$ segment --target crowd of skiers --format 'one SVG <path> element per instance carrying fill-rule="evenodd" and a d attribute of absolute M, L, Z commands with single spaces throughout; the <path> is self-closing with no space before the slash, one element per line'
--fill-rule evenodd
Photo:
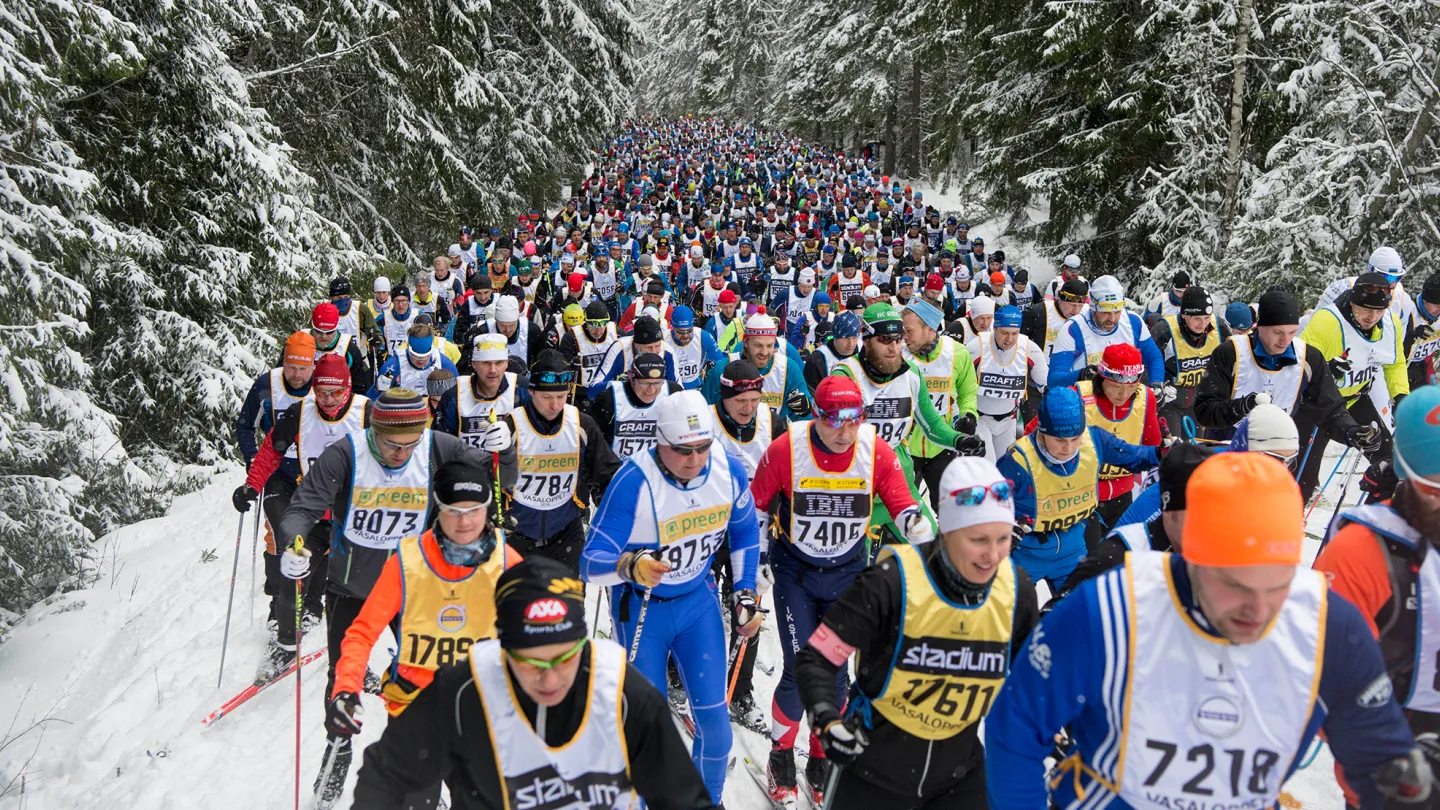
<path fill-rule="evenodd" d="M 1132 302 L 1115 272 L 1087 273 L 1080 255 L 1063 255 L 1043 288 L 963 221 L 863 160 L 755 128 L 689 118 L 632 122 L 601 150 L 577 194 L 555 212 L 528 211 L 509 226 L 468 229 L 429 268 L 406 279 L 378 278 L 364 296 L 338 276 L 273 369 L 256 380 L 236 422 L 248 475 L 233 497 L 238 511 L 262 506 L 273 637 L 257 680 L 267 683 L 296 667 L 303 636 L 324 622 L 329 658 L 324 765 L 313 789 L 324 808 L 345 788 L 366 691 L 378 693 L 390 715 L 354 783 L 355 808 L 435 807 L 445 783 L 454 808 L 628 807 L 636 796 L 663 810 L 720 805 L 728 776 L 747 769 L 778 808 L 1063 807 L 1269 808 L 1323 731 L 1352 807 L 1427 807 L 1440 737 L 1440 390 L 1435 385 L 1440 272 L 1415 285 L 1397 251 L 1381 246 L 1308 309 L 1282 287 L 1221 307 L 1201 284 L 1206 268 L 1175 272 L 1155 300 Z M 1301 564 L 1307 518 L 1323 494 L 1322 470 L 1359 481 L 1363 505 L 1337 509 L 1314 571 Z M 753 674 L 760 637 L 776 632 L 783 658 L 773 695 L 758 694 Z M 394 663 L 377 675 L 365 665 L 387 627 L 394 636 Z M 746 735 L 768 743 L 764 765 L 745 756 Z M 584 615 L 587 586 L 608 614 Z"/>

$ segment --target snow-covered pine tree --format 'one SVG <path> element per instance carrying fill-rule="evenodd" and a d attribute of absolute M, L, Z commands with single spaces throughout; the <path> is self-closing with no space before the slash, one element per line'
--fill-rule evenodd
<path fill-rule="evenodd" d="M 776 49 L 781 33 L 781 19 L 786 5 L 754 0 L 679 2 L 675 0 L 654 0 L 644 3 L 639 11 L 645 38 L 639 49 L 639 111 L 675 117 L 690 114 L 742 122 L 766 122 L 774 102 L 777 77 L 775 70 Z"/>

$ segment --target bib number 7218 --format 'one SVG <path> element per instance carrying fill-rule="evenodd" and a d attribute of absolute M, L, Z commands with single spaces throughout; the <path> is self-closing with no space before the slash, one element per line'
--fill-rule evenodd
<path fill-rule="evenodd" d="M 1281 777 L 1274 771 L 1281 757 L 1278 753 L 1262 748 L 1252 751 L 1241 749 L 1222 749 L 1219 753 L 1228 759 L 1228 780 L 1232 798 L 1240 798 L 1243 779 L 1245 789 L 1251 794 L 1265 794 L 1271 791 L 1271 780 Z M 1208 784 L 1217 764 L 1217 752 L 1213 745 L 1208 743 L 1191 747 L 1184 753 L 1185 761 L 1194 765 L 1189 777 L 1180 788 L 1183 793 L 1200 796 L 1213 796 L 1216 790 Z M 1158 784 L 1180 755 L 1179 746 L 1173 742 L 1146 740 L 1146 748 L 1160 752 L 1160 759 L 1144 782 L 1144 786 L 1151 787 Z M 1247 761 L 1249 773 L 1246 777 Z"/>

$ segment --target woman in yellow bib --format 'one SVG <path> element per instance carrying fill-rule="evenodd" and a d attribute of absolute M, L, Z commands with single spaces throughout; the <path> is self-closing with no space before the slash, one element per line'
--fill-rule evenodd
<path fill-rule="evenodd" d="M 796 666 L 801 696 L 830 762 L 839 767 L 826 794 L 830 810 L 985 807 L 984 753 L 978 735 L 979 724 L 1001 688 L 1012 659 L 1039 618 L 1036 597 L 1030 578 L 1010 560 L 1014 511 L 1011 487 L 991 461 L 963 456 L 949 463 L 940 479 L 939 542 L 923 546 L 886 546 L 876 564 L 862 573 L 830 609 L 798 657 Z M 835 703 L 834 680 L 852 654 L 858 654 L 858 680 L 844 719 Z"/>

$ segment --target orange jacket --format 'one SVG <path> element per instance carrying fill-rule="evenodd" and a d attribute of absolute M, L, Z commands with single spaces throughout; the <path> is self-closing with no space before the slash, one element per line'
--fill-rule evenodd
<path fill-rule="evenodd" d="M 399 555 L 392 555 L 385 563 L 383 569 L 357 617 L 347 630 L 341 645 L 341 655 L 336 667 L 335 680 L 331 698 L 343 692 L 360 694 L 363 689 L 368 660 L 375 643 L 400 612 L 403 604 L 403 586 Z M 471 569 L 450 564 L 444 558 L 432 530 L 427 530 L 421 537 L 422 550 L 432 570 L 449 579 L 461 579 L 471 574 Z M 407 680 L 422 688 L 433 680 L 435 671 L 400 665 L 400 674 Z M 504 548 L 506 569 L 521 562 L 521 555 L 507 543 Z"/>

